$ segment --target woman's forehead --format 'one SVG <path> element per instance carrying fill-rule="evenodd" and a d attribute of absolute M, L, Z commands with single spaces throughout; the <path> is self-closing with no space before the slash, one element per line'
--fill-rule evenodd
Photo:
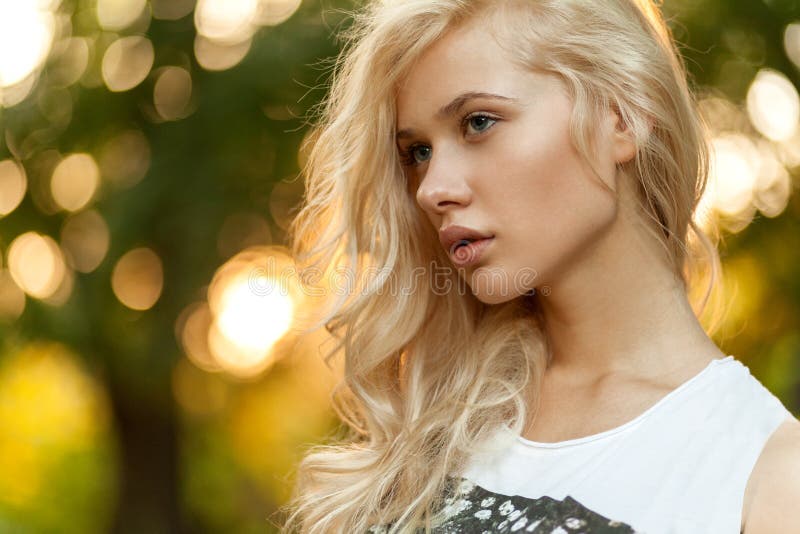
<path fill-rule="evenodd" d="M 411 127 L 418 121 L 446 121 L 454 116 L 473 100 L 500 105 L 525 105 L 555 89 L 560 80 L 551 75 L 533 71 L 526 71 L 511 63 L 498 61 L 476 64 L 474 58 L 466 60 L 456 59 L 451 62 L 437 62 L 422 63 L 410 72 L 396 91 L 395 100 L 399 131 Z"/>
<path fill-rule="evenodd" d="M 520 85 L 531 83 L 534 79 L 548 77 L 545 73 L 535 71 L 522 65 L 518 58 L 512 57 L 508 49 L 500 44 L 488 25 L 474 21 L 449 30 L 420 54 L 397 83 L 395 95 L 398 108 L 406 108 L 409 103 L 422 104 L 421 99 L 430 101 L 429 113 L 436 112 L 431 107 L 438 109 L 459 94 L 469 91 L 492 93 L 506 95 L 521 90 Z"/>

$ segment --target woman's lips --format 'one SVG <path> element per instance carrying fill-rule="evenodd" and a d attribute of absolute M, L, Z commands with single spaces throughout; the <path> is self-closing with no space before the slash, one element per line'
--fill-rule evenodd
<path fill-rule="evenodd" d="M 466 245 L 459 245 L 468 241 L 461 241 L 454 244 L 449 254 L 451 260 L 457 267 L 467 267 L 476 264 L 480 260 L 488 246 L 493 242 L 494 237 L 490 237 L 470 242 Z"/>

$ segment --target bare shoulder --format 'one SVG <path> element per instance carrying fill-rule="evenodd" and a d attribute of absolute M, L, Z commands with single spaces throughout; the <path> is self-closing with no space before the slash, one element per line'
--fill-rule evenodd
<path fill-rule="evenodd" d="M 779 426 L 767 441 L 761 454 L 753 469 L 748 485 L 744 505 L 745 509 L 744 534 L 765 534 L 781 532 L 800 532 L 800 455 L 800 422 L 795 418 L 790 418 Z"/>

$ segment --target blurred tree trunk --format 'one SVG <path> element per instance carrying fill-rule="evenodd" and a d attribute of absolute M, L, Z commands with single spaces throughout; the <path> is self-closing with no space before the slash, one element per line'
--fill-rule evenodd
<path fill-rule="evenodd" d="M 190 532 L 182 522 L 179 484 L 178 437 L 176 412 L 174 403 L 163 399 L 159 402 L 142 402 L 142 391 L 131 391 L 131 378 L 122 374 L 126 370 L 118 368 L 109 375 L 108 385 L 119 444 L 119 463 L 120 473 L 119 498 L 112 528 L 114 534 L 179 534 Z M 149 378 L 168 382 L 164 384 L 148 384 L 152 388 L 170 392 L 169 377 L 155 375 Z"/>

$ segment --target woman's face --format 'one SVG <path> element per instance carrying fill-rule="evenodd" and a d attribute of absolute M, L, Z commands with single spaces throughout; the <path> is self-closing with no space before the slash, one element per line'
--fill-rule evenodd
<path fill-rule="evenodd" d="M 599 184 L 588 166 L 584 165 L 570 141 L 569 128 L 571 101 L 559 77 L 525 71 L 510 61 L 490 33 L 478 23 L 453 30 L 428 49 L 399 87 L 397 95 L 397 145 L 405 160 L 406 178 L 416 190 L 416 199 L 436 231 L 458 224 L 494 238 L 456 253 L 452 267 L 461 270 L 476 297 L 490 305 L 510 300 L 531 289 L 556 284 L 559 276 L 591 253 L 592 245 L 602 239 L 617 216 L 617 200 Z M 597 126 L 598 157 L 594 166 L 608 185 L 616 189 L 616 163 L 629 160 L 634 154 L 635 147 L 617 128 L 617 115 L 610 111 Z M 464 268 L 458 257 L 478 258 Z M 451 113 L 439 113 L 447 105 Z"/>

